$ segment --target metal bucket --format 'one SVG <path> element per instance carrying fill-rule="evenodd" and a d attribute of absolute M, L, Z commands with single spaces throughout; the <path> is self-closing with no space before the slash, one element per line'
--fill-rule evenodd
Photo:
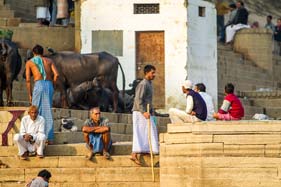
<path fill-rule="evenodd" d="M 39 19 L 45 19 L 50 20 L 50 13 L 48 7 L 47 7 L 40 6 L 36 7 L 36 18 Z"/>

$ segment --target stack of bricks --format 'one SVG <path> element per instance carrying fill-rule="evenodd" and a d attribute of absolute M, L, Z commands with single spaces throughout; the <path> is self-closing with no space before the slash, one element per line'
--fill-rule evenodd
<path fill-rule="evenodd" d="M 206 122 L 191 124 L 168 124 L 168 128 L 167 133 L 160 135 L 160 186 L 195 187 L 199 186 L 214 187 L 254 187 L 272 187 L 281 185 L 280 176 L 281 171 L 280 167 L 281 159 L 281 121 L 242 121 L 222 122 Z"/>

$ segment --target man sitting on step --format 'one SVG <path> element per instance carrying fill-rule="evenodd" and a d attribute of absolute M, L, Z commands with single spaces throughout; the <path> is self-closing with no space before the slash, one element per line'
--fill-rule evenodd
<path fill-rule="evenodd" d="M 234 93 L 234 86 L 232 83 L 228 83 L 225 87 L 225 93 L 226 95 L 223 101 L 223 103 L 218 112 L 219 113 L 214 113 L 213 117 L 218 120 L 241 120 L 244 116 L 244 109 L 242 104 L 239 99 Z"/>
<path fill-rule="evenodd" d="M 20 159 L 25 160 L 27 160 L 29 154 L 34 156 L 37 152 L 37 157 L 42 158 L 43 158 L 43 152 L 45 144 L 46 138 L 45 132 L 44 131 L 45 121 L 43 117 L 38 115 L 38 109 L 36 106 L 32 105 L 28 110 L 28 115 L 23 117 L 21 121 L 20 132 L 14 136 L 14 140 L 18 147 Z"/>
<path fill-rule="evenodd" d="M 87 148 L 88 148 L 90 152 L 87 156 L 88 159 L 91 160 L 95 153 L 102 153 L 103 155 L 106 159 L 110 159 L 110 155 L 109 153 L 111 145 L 110 131 L 110 127 L 108 125 L 108 119 L 101 117 L 100 107 L 95 107 L 91 109 L 90 110 L 90 118 L 86 120 L 82 129 Z"/>

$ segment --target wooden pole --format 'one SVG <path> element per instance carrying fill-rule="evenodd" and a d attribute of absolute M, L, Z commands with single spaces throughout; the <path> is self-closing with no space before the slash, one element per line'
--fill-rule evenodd
<path fill-rule="evenodd" d="M 155 181 L 154 166 L 153 153 L 151 139 L 151 125 L 150 116 L 148 119 L 148 138 L 150 151 L 151 163 L 152 176 L 152 180 L 153 182 Z M 150 113 L 150 107 L 148 103 L 147 106 L 147 112 Z"/>

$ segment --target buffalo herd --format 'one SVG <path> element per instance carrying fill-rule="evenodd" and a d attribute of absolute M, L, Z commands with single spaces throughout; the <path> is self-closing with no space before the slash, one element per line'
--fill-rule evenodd
<path fill-rule="evenodd" d="M 102 111 L 111 112 L 130 112 L 133 102 L 135 89 L 140 80 L 135 80 L 131 85 L 131 90 L 125 90 L 125 76 L 121 64 L 117 58 L 106 52 L 102 52 L 87 54 L 81 54 L 74 52 L 67 51 L 63 52 L 53 52 L 45 56 L 46 57 L 51 59 L 55 64 L 59 73 L 59 78 L 55 86 L 55 93 L 53 99 L 53 106 L 59 108 L 88 109 L 96 106 L 100 106 Z M 0 106 L 4 105 L 2 93 L 6 89 L 7 101 L 7 105 L 12 105 L 12 83 L 17 77 L 21 69 L 21 59 L 16 44 L 7 40 L 2 40 L 0 46 L 1 59 L 0 64 Z M 118 90 L 117 83 L 118 70 L 119 66 L 122 74 L 122 91 Z M 27 55 L 27 59 L 33 58 L 30 51 Z M 25 77 L 25 71 L 23 71 L 23 77 Z"/>

